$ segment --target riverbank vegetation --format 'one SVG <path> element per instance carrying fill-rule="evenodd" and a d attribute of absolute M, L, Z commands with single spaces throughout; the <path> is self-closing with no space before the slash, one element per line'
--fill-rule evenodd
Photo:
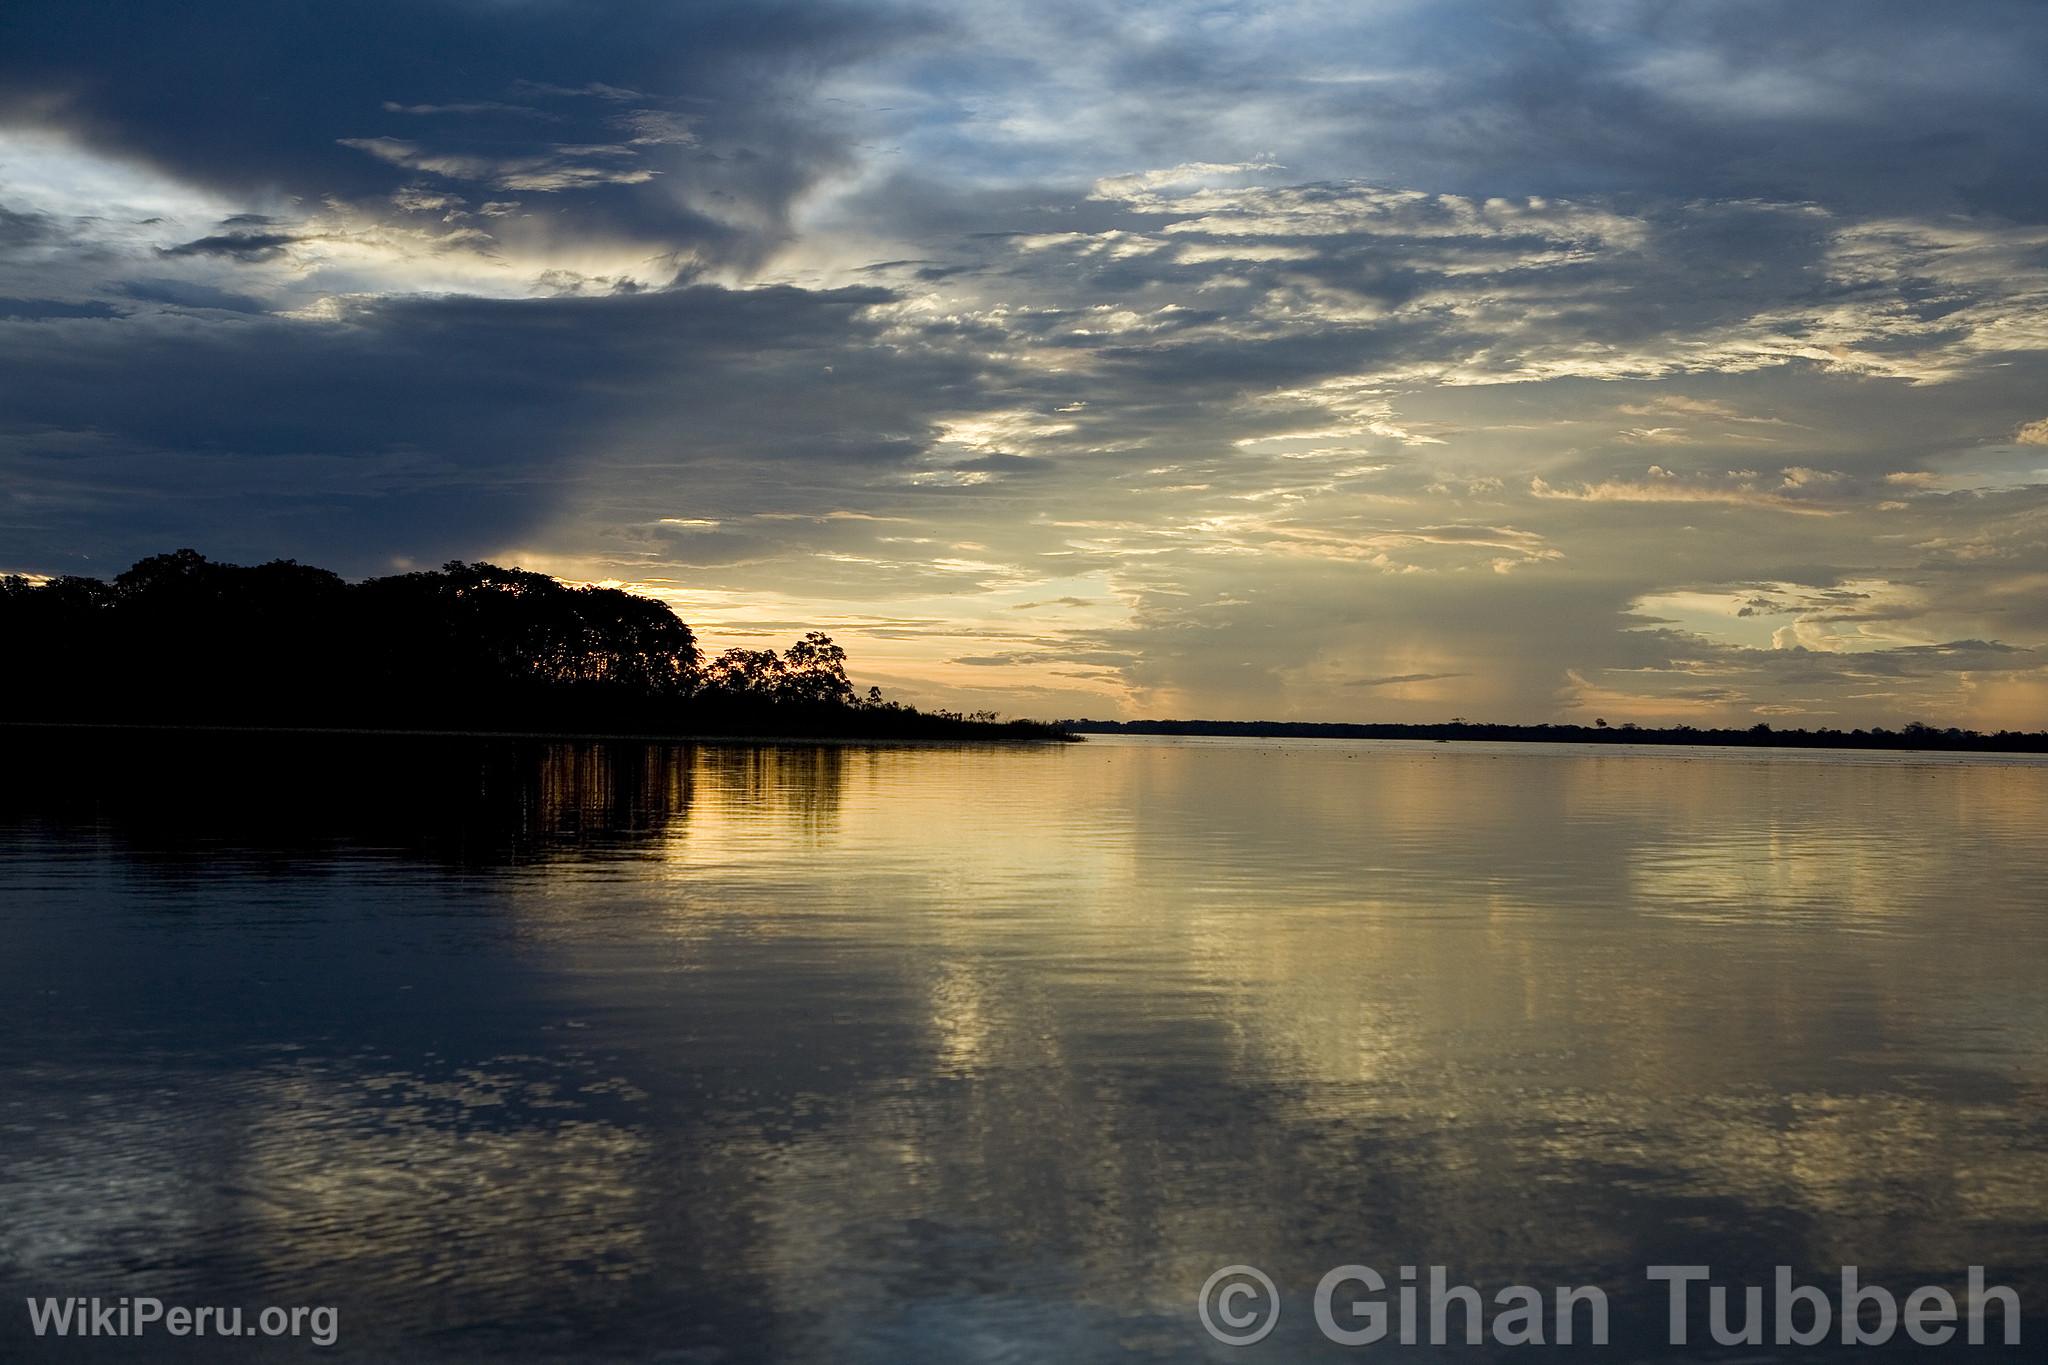
<path fill-rule="evenodd" d="M 1086 719 L 1061 721 L 1061 727 L 1074 734 L 1104 733 L 1150 735 L 1523 742 L 1632 745 L 1643 744 L 1793 748 L 1840 748 L 1998 752 L 2048 752 L 2048 733 L 2005 731 L 1992 733 L 1914 722 L 1897 729 L 1778 728 L 1762 722 L 1746 728 L 1701 728 L 1688 725 L 1648 728 L 1632 723 L 1612 725 L 1597 717 L 1593 724 L 1499 724 L 1458 720 L 1436 724 L 1362 724 L 1295 722 L 1176 720 L 1099 721 Z"/>
<path fill-rule="evenodd" d="M 707 659 L 690 628 L 660 601 L 609 587 L 572 587 L 546 575 L 484 563 L 453 562 L 440 569 L 351 582 L 329 571 L 285 560 L 249 567 L 214 562 L 189 549 L 144 559 L 109 581 L 80 577 L 0 579 L 0 634 L 11 662 L 0 678 L 0 703 L 14 722 L 511 731 L 542 733 L 854 738 L 1060 739 L 1056 727 L 983 713 L 924 711 L 854 688 L 842 647 L 812 630 L 784 650 L 736 648 Z"/>

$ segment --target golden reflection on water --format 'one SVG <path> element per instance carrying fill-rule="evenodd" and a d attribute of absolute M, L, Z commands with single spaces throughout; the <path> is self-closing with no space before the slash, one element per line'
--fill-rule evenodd
<path fill-rule="evenodd" d="M 20 1100 L 9 1110 L 29 1177 L 0 1186 L 0 1254 L 32 1274 L 72 1273 L 144 1235 L 105 1206 L 144 1207 L 162 1264 L 221 1265 L 278 1286 L 326 1276 L 394 1337 L 541 1314 L 572 1335 L 590 1314 L 751 1356 L 935 1358 L 970 1337 L 990 1354 L 1188 1355 L 1191 1292 L 1219 1264 L 1246 1259 L 1301 1287 L 1342 1262 L 1445 1264 L 1474 1281 L 1628 1285 L 1652 1261 L 1862 1267 L 1911 1285 L 1991 1264 L 2048 1303 L 2048 1140 L 2048 1018 L 2042 1006 L 2048 765 L 1839 756 L 1578 752 L 1511 747 L 1103 742 L 1047 749 L 553 747 L 453 784 L 488 813 L 464 819 L 462 879 L 450 881 L 448 841 L 359 827 L 347 810 L 293 836 L 304 876 L 317 862 L 343 935 L 418 934 L 375 988 L 408 993 L 420 1054 L 359 1048 L 282 1010 L 228 1021 L 252 1059 L 166 1055 L 161 1071 L 111 1066 L 92 1048 L 42 1067 L 129 1098 L 117 1113 L 73 1104 L 54 1128 Z M 137 878 L 113 897 L 122 914 L 204 899 L 185 880 Z M 230 859 L 204 885 L 227 906 L 268 894 Z M 253 950 L 262 970 L 289 973 L 290 937 Z M 421 994 L 476 979 L 443 1013 Z"/>
<path fill-rule="evenodd" d="M 1127 1190 L 1145 1187 L 1157 1149 L 1132 1160 L 1117 1093 L 1077 1083 L 1093 1063 L 1200 1062 L 1208 1081 L 1260 1099 L 1255 1125 L 1316 1143 L 1340 1170 L 1360 1132 L 1426 1138 L 1422 1152 L 1384 1154 L 1428 1219 L 1430 1256 L 1505 1266 L 1624 1262 L 1632 1241 L 1591 1201 L 1502 1224 L 1504 1193 L 1604 1173 L 1672 1201 L 1767 1209 L 1799 1237 L 1773 1252 L 1799 1261 L 1946 1268 L 1999 1259 L 2038 1265 L 2045 1155 L 2013 1139 L 2042 1132 L 2041 859 L 2035 844 L 2048 768 L 2013 766 L 1332 749 L 1308 754 L 1197 746 L 1108 746 L 1029 756 L 846 754 L 836 824 L 810 851 L 866 869 L 893 894 L 869 903 L 867 883 L 808 888 L 841 914 L 758 903 L 722 929 L 736 943 L 797 931 L 814 938 L 890 936 L 902 954 L 890 968 L 925 993 L 932 1069 L 973 1082 L 941 1125 L 900 1133 L 861 1109 L 827 1141 L 778 1152 L 766 1183 L 783 1197 L 792 1285 L 861 1250 L 822 1233 L 872 1227 L 919 1205 L 920 1172 L 1010 1172 L 999 1225 L 1027 1240 L 1131 1248 Z M 1220 1250 L 1300 1230 L 1302 1152 L 1233 1164 L 1227 1189 L 1147 1206 L 1149 1282 L 1122 1305 L 1169 1306 Z M 707 798 L 667 854 L 681 866 L 786 877 L 758 780 L 741 800 Z M 1996 1092 L 1975 1103 L 1890 1089 L 1900 1076 L 1981 1065 L 1989 1047 Z"/>

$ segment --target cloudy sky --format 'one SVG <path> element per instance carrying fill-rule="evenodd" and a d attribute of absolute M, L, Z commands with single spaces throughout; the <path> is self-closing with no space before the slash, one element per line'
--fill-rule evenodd
<path fill-rule="evenodd" d="M 480 557 L 660 594 L 716 648 L 827 628 L 851 649 L 857 677 L 906 698 L 1043 715 L 1744 722 L 2048 724 L 2048 158 L 2048 7 L 2033 2 L 1284 0 L 1279 3 L 652 3 L 647 0 L 374 0 L 344 6 L 17 0 L 0 13 L 0 571 L 110 575 L 138 556 L 186 544 L 229 561 L 292 557 L 359 575 Z"/>

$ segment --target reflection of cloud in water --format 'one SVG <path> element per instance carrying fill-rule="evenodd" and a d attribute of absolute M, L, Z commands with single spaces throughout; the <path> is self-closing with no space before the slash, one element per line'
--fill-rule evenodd
<path fill-rule="evenodd" d="M 43 1127 L 0 1189 L 0 1243 L 16 1274 L 44 1285 L 103 1287 L 110 1265 L 134 1266 L 141 1281 L 122 1292 L 342 1303 L 345 1318 L 420 1313 L 449 1326 L 508 1319 L 550 1295 L 582 1304 L 621 1297 L 630 1279 L 647 1271 L 644 1220 L 650 1144 L 638 1123 L 642 1094 L 621 1078 L 555 1058 L 505 1057 L 428 1074 L 380 1069 L 377 1061 L 273 1061 L 242 1072 L 179 1075 L 173 1062 L 141 1074 L 69 1077 L 83 1089 L 62 1123 Z"/>
<path fill-rule="evenodd" d="M 298 1068 L 281 1075 L 250 1109 L 246 1161 L 251 1182 L 271 1195 L 257 1206 L 270 1273 L 281 1282 L 318 1280 L 323 1267 L 342 1262 L 352 1292 L 372 1301 L 393 1302 L 421 1287 L 449 1287 L 460 1314 L 486 1318 L 510 1311 L 556 1277 L 557 1292 L 589 1299 L 593 1281 L 625 1278 L 645 1270 L 639 1214 L 648 1142 L 629 1125 L 631 1086 L 617 1078 L 593 1078 L 583 1085 L 535 1059 L 506 1058 L 499 1069 L 466 1066 L 441 1081 L 406 1072 L 337 1077 Z"/>
<path fill-rule="evenodd" d="M 2030 1182 L 2042 1165 L 2033 1104 L 2011 1082 L 2039 1085 L 2039 1008 L 2007 1012 L 1987 1031 L 1972 998 L 2018 998 L 2035 965 L 1984 951 L 2015 928 L 2010 896 L 1959 906 L 1944 850 L 1968 849 L 1977 878 L 2015 888 L 2042 877 L 2026 821 L 2042 807 L 2041 770 L 1855 769 L 1770 762 L 1409 753 L 1292 755 L 1282 777 L 1182 749 L 1116 757 L 1127 770 L 1100 787 L 1051 761 L 1021 765 L 998 792 L 970 794 L 926 768 L 921 789 L 846 802 L 840 838 L 888 867 L 925 830 L 973 862 L 901 883 L 888 910 L 840 917 L 758 910 L 809 942 L 866 937 L 890 916 L 902 948 L 886 982 L 821 970 L 805 988 L 923 1015 L 921 1050 L 901 1067 L 948 1078 L 938 1093 L 906 1093 L 896 1077 L 834 1097 L 831 1136 L 780 1148 L 769 1161 L 770 1235 L 792 1294 L 831 1266 L 871 1263 L 870 1240 L 913 1221 L 1007 1238 L 1020 1254 L 1123 1267 L 1080 1293 L 1120 1312 L 1168 1311 L 1227 1249 L 1258 1246 L 1307 1272 L 1324 1255 L 1431 1256 L 1480 1271 L 1577 1264 L 1625 1273 L 1687 1244 L 1758 1265 L 1860 1263 L 1924 1274 L 1980 1262 L 2039 1266 L 2045 1247 Z M 1081 856 L 1042 864 L 1037 914 L 1019 914 L 1014 849 L 1064 846 Z M 746 917 L 696 946 L 712 964 L 760 941 Z M 983 868 L 981 825 L 1036 814 Z M 812 888 L 835 905 L 874 888 L 867 870 L 855 891 Z M 1028 789 L 1043 780 L 1065 799 L 1046 803 Z"/>
<path fill-rule="evenodd" d="M 19 1076 L 0 1213 L 5 1260 L 42 1278 L 120 1262 L 210 1285 L 342 1284 L 367 1333 L 533 1324 L 543 1340 L 729 1349 L 737 1359 L 1186 1358 L 1192 1290 L 1220 1263 L 1250 1260 L 1300 1294 L 1339 1262 L 1439 1262 L 1478 1282 L 1598 1282 L 1639 1290 L 1644 1263 L 1706 1261 L 1735 1274 L 1856 1263 L 1906 1285 L 1986 1264 L 2045 1301 L 2048 1019 L 2037 1000 L 2048 873 L 2037 851 L 2048 767 L 1410 746 L 1094 744 L 1042 751 L 545 748 L 474 784 L 469 848 L 513 850 L 506 866 L 449 865 L 444 842 L 376 844 L 342 805 L 292 827 L 292 865 L 317 873 L 342 960 L 318 956 L 301 933 L 249 938 L 239 927 L 280 894 L 232 807 L 210 817 L 242 840 L 196 897 L 155 836 L 103 853 L 128 875 L 71 907 L 87 922 L 104 893 L 151 952 L 118 968 L 142 992 L 233 949 L 298 994 L 206 997 L 190 1007 L 235 1048 L 190 1065 L 113 1065 L 98 1038 Z M 334 969 L 364 984 L 358 1014 L 318 1015 L 303 999 Z M 56 970 L 82 950 L 46 923 L 25 939 Z M 412 1003 L 372 1046 L 360 1036 L 389 1005 L 372 987 Z M 105 1015 L 144 1038 L 158 1020 Z"/>

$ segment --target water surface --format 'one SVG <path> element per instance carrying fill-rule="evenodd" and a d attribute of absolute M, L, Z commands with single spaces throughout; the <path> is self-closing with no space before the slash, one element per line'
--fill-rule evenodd
<path fill-rule="evenodd" d="M 1777 1263 L 1897 1285 L 1958 1284 L 1972 1263 L 2019 1289 L 2037 1342 L 2048 1289 L 2048 763 L 1928 755 L 1104 737 L 1044 748 L 766 748 L 341 740 L 79 741 L 15 753 L 0 810 L 0 1357 L 179 1359 L 174 1342 L 34 1341 L 21 1305 L 25 1294 L 155 1295 L 172 1304 L 336 1304 L 341 1343 L 208 1342 L 189 1358 L 952 1362 L 1361 1358 L 1320 1340 L 1307 1306 L 1332 1265 L 1443 1265 L 1471 1284 L 1606 1285 L 1619 1359 L 1663 1359 L 1663 1289 L 1642 1282 L 1646 1264 L 1709 1263 L 1726 1282 L 1767 1284 Z M 1265 1268 L 1287 1300 L 1279 1329 L 1256 1349 L 1227 1351 L 1201 1333 L 1193 1299 L 1211 1270 L 1238 1261 Z"/>

